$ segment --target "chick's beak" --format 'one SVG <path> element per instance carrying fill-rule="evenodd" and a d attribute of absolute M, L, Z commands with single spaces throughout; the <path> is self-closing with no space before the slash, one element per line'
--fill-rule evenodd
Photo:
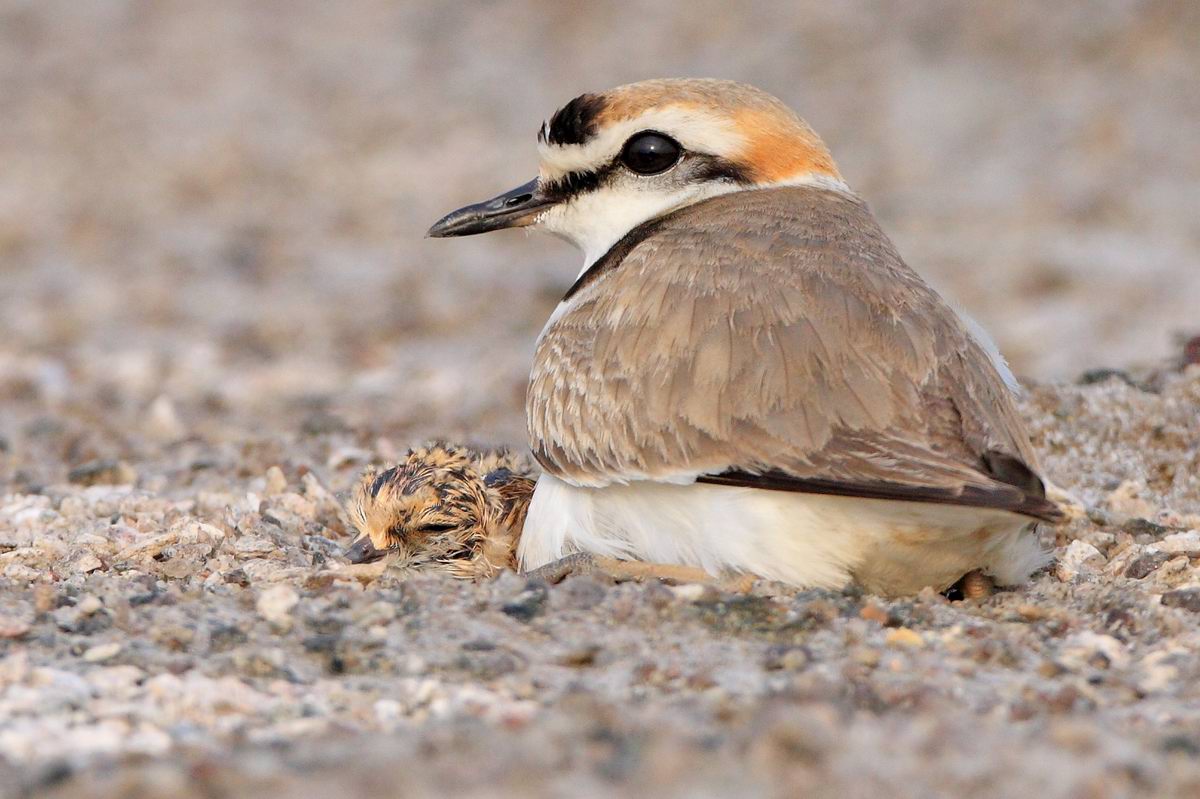
<path fill-rule="evenodd" d="M 376 549 L 368 535 L 362 535 L 347 548 L 344 555 L 351 564 L 362 564 L 375 562 L 383 558 L 388 554 L 387 550 Z"/>
<path fill-rule="evenodd" d="M 523 227 L 532 224 L 541 211 L 556 202 L 539 192 L 538 179 L 534 180 L 489 200 L 464 207 L 447 214 L 429 229 L 427 237 L 451 237 L 471 235 L 507 228 Z"/>

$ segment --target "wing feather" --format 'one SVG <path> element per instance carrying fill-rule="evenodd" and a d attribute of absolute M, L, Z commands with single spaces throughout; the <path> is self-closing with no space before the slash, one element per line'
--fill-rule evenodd
<path fill-rule="evenodd" d="M 1040 518 L 1057 518 L 1058 509 L 1043 496 L 1035 458 L 1008 391 L 990 358 L 950 307 L 902 261 L 861 200 L 820 188 L 793 187 L 741 192 L 707 200 L 660 219 L 613 247 L 619 255 L 586 274 L 563 302 L 569 303 L 540 338 L 526 401 L 533 452 L 546 471 L 584 486 L 642 479 L 681 481 L 691 479 L 775 489 L 996 507 Z"/>

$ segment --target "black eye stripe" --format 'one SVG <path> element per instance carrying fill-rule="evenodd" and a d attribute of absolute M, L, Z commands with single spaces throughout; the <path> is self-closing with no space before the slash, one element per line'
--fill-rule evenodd
<path fill-rule="evenodd" d="M 615 170 L 622 168 L 621 157 L 619 152 L 610 162 L 595 170 L 584 172 L 571 172 L 555 180 L 541 184 L 540 189 L 547 197 L 560 201 L 601 188 Z M 681 162 L 685 157 L 695 164 L 689 175 L 689 179 L 697 182 L 706 181 L 730 181 L 745 185 L 753 184 L 751 176 L 746 170 L 733 163 L 712 155 L 683 151 L 679 158 Z"/>
<path fill-rule="evenodd" d="M 618 163 L 615 159 L 599 169 L 587 172 L 571 172 L 553 181 L 548 182 L 540 187 L 543 193 L 550 198 L 561 199 L 595 190 L 608 178 L 617 167 Z"/>

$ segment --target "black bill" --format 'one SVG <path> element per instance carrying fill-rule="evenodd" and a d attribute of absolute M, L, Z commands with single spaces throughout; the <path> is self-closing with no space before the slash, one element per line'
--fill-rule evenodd
<path fill-rule="evenodd" d="M 451 237 L 471 235 L 507 228 L 523 227 L 532 223 L 540 211 L 556 202 L 543 196 L 538 189 L 538 180 L 534 180 L 489 200 L 461 208 L 448 214 L 433 225 L 426 234 L 431 237 Z"/>

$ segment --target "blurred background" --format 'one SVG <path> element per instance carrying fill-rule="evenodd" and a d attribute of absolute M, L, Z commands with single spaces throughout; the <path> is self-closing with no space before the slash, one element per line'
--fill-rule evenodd
<path fill-rule="evenodd" d="M 868 200 L 910 264 L 989 329 L 1019 374 L 1036 379 L 1073 379 L 1085 369 L 1166 362 L 1200 323 L 1200 8 L 1197 2 L 829 2 L 680 0 L 414 3 L 391 0 L 0 0 L 0 400 L 13 409 L 87 408 L 93 422 L 129 419 L 168 436 L 220 426 L 253 433 L 345 425 L 406 441 L 438 434 L 517 443 L 523 439 L 522 394 L 534 337 L 578 267 L 580 256 L 560 241 L 513 232 L 457 241 L 425 240 L 423 231 L 442 213 L 526 181 L 536 170 L 535 133 L 542 119 L 580 92 L 660 76 L 713 76 L 751 82 L 783 98 L 827 140 L 850 184 Z"/>

